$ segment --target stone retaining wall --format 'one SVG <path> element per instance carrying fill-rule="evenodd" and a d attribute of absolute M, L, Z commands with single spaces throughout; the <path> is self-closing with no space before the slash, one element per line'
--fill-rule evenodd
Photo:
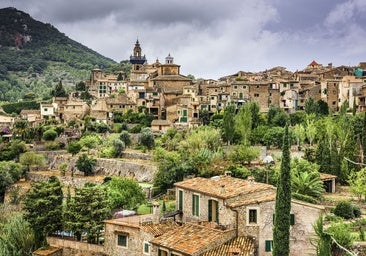
<path fill-rule="evenodd" d="M 93 181 L 89 179 L 76 177 L 66 176 L 61 176 L 55 175 L 65 187 L 69 186 L 75 188 L 82 188 L 85 184 L 86 183 L 91 183 L 100 184 L 103 182 Z M 41 173 L 33 172 L 31 172 L 26 174 L 26 179 L 34 182 L 43 181 L 48 181 L 48 180 L 50 176 L 49 175 L 45 175 Z"/>
<path fill-rule="evenodd" d="M 55 237 L 47 237 L 47 241 L 51 246 L 58 247 L 62 248 L 63 250 L 62 256 L 106 256 L 105 252 L 104 251 L 104 247 L 100 245 L 98 245 L 86 243 L 70 240 L 63 239 Z"/>
<path fill-rule="evenodd" d="M 108 176 L 114 176 L 129 177 L 133 178 L 138 182 L 152 182 L 156 171 L 157 171 L 157 166 L 152 162 L 147 160 L 151 159 L 151 155 L 140 153 L 127 153 L 126 151 L 125 155 L 128 159 L 117 159 L 97 158 L 96 174 Z M 41 151 L 37 152 L 45 155 L 48 163 L 48 169 L 53 170 L 58 170 L 59 166 L 65 162 L 68 166 L 66 172 L 71 175 L 72 170 L 76 171 L 77 169 L 75 166 L 78 156 L 71 157 L 72 155 L 63 150 L 59 151 Z M 143 161 L 138 161 L 135 159 L 140 159 Z"/>
<path fill-rule="evenodd" d="M 353 246 L 352 251 L 357 253 L 358 256 L 366 256 L 366 242 L 355 242 Z"/>

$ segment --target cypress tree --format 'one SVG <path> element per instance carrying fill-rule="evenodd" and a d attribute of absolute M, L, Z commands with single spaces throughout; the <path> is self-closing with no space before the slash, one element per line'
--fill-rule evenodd
<path fill-rule="evenodd" d="M 286 125 L 283 139 L 282 156 L 281 167 L 280 172 L 280 176 L 278 180 L 275 207 L 275 214 L 273 236 L 273 256 L 288 256 L 290 252 L 289 244 L 290 230 L 290 221 L 291 199 L 291 186 L 290 163 L 290 150 L 288 129 L 288 125 Z"/>

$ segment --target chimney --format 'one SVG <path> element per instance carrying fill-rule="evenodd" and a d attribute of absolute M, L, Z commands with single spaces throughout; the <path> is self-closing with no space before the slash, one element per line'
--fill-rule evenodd
<path fill-rule="evenodd" d="M 160 204 L 157 202 L 153 202 L 152 206 L 153 208 L 153 222 L 154 224 L 158 224 L 160 219 Z"/>

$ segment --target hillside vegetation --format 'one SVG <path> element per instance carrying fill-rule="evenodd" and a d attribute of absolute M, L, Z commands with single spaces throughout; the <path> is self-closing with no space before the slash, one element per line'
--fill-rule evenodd
<path fill-rule="evenodd" d="M 64 86 L 74 85 L 77 81 L 88 79 L 90 75 L 90 70 L 94 68 L 107 68 L 113 70 L 123 70 L 127 63 L 126 61 L 117 63 L 111 59 L 107 58 L 79 43 L 67 37 L 50 24 L 46 24 L 35 20 L 28 14 L 13 8 L 5 8 L 0 10 L 0 101 L 17 101 L 30 93 L 34 93 L 41 98 L 47 98 L 54 84 L 62 79 Z"/>

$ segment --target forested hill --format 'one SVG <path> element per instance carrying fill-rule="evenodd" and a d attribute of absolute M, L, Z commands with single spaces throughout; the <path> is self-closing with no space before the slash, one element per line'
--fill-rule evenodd
<path fill-rule="evenodd" d="M 0 101 L 12 101 L 20 99 L 25 95 L 40 92 L 44 93 L 48 92 L 57 81 L 62 80 L 64 84 L 69 85 L 78 81 L 89 77 L 90 70 L 96 67 L 103 68 L 119 65 L 112 60 L 103 56 L 81 44 L 69 38 L 52 26 L 35 20 L 28 14 L 14 8 L 5 8 L 0 10 Z"/>

